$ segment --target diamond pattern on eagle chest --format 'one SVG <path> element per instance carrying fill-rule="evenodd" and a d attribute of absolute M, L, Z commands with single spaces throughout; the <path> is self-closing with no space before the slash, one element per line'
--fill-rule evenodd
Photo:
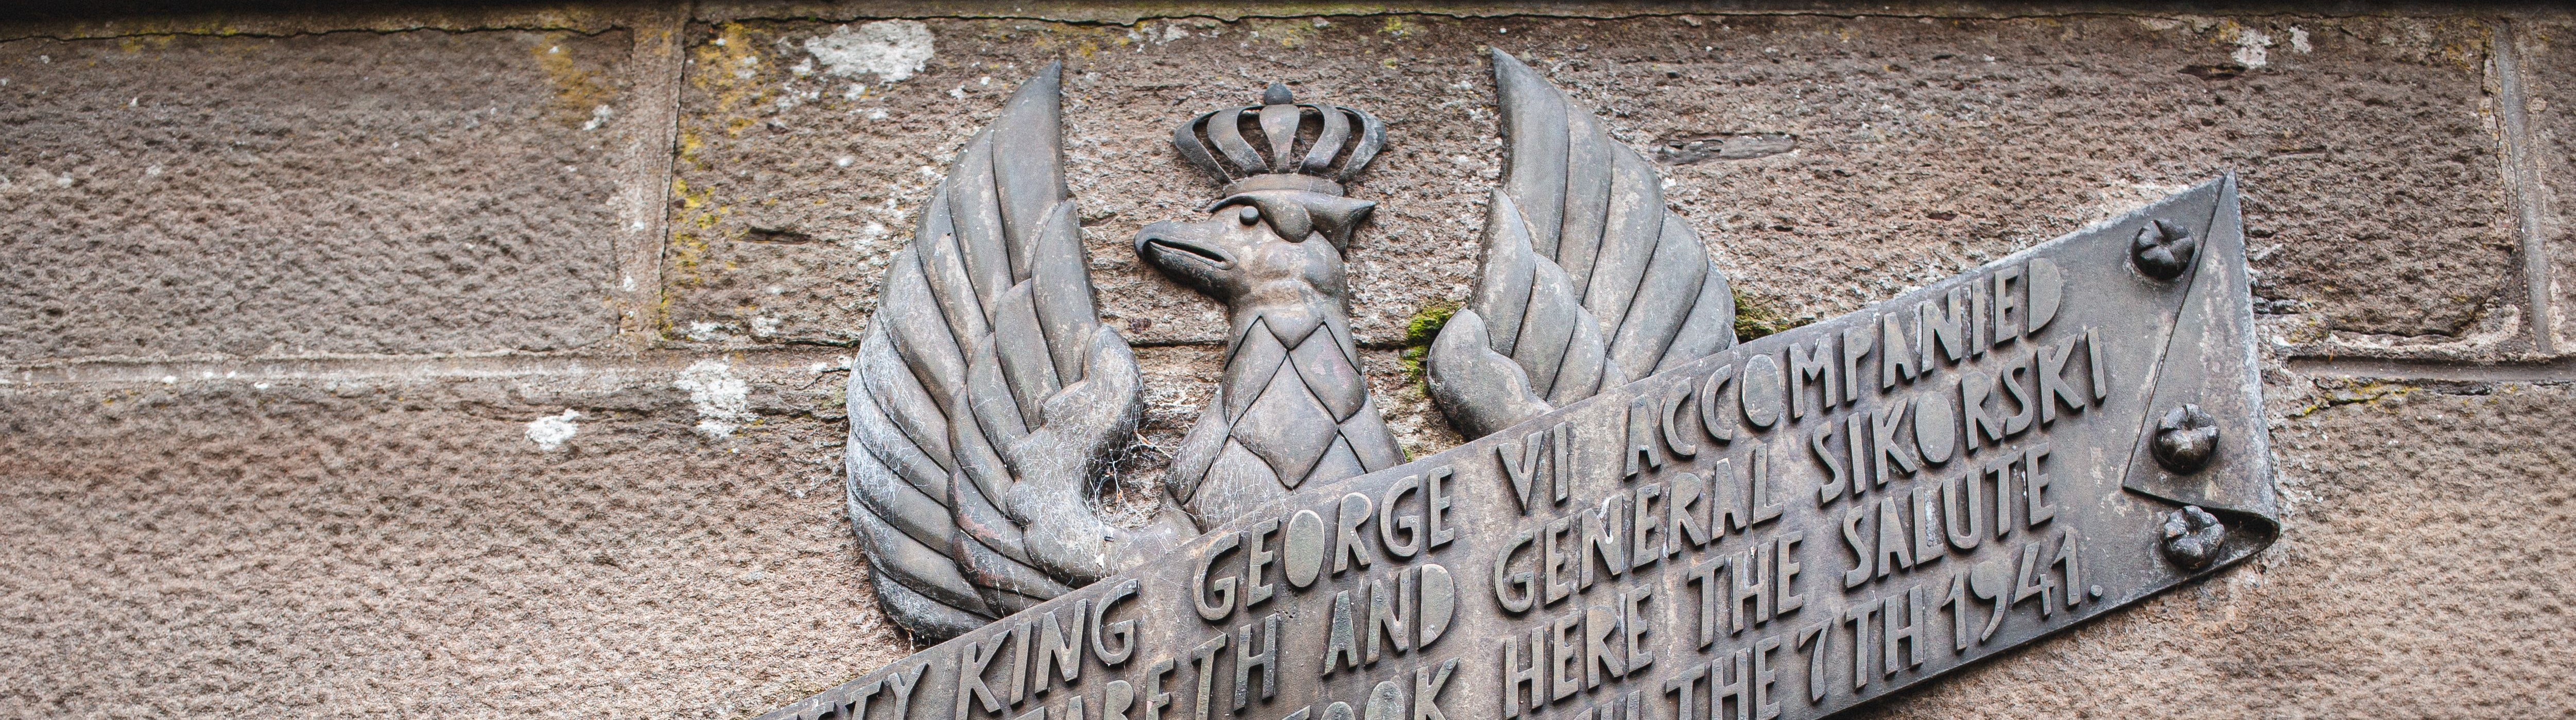
<path fill-rule="evenodd" d="M 1329 333 L 1309 335 L 1309 340 L 1290 351 L 1290 358 L 1306 386 L 1332 413 L 1334 422 L 1346 421 L 1361 410 L 1367 398 L 1367 386 L 1358 369 Z"/>
<path fill-rule="evenodd" d="M 1299 371 L 1273 372 L 1232 423 L 1231 438 L 1268 463 L 1284 484 L 1294 487 L 1304 481 L 1333 446 L 1339 435 L 1339 421 L 1350 413 L 1337 413 L 1317 394 L 1326 388 L 1310 387 L 1310 380 L 1302 376 L 1307 347 L 1320 346 L 1330 355 L 1339 356 L 1326 342 L 1311 342 L 1279 360 L 1298 359 Z M 1345 359 L 1338 363 L 1350 376 L 1349 387 L 1362 388 Z M 1354 413 L 1359 408 L 1361 397 L 1353 396 L 1345 400 Z M 1239 355 L 1238 362 L 1259 356 Z M 1334 391 L 1337 400 L 1344 394 Z"/>

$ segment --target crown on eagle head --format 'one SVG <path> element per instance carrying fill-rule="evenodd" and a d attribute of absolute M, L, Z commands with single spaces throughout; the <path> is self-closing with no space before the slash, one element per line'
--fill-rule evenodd
<path fill-rule="evenodd" d="M 1298 103 L 1286 85 L 1274 82 L 1260 95 L 1259 104 L 1222 109 L 1202 114 L 1176 127 L 1173 140 L 1181 156 L 1224 184 L 1227 196 L 1262 190 L 1298 190 L 1343 196 L 1343 184 L 1361 173 L 1384 145 L 1385 131 L 1380 120 L 1361 110 L 1320 102 Z"/>

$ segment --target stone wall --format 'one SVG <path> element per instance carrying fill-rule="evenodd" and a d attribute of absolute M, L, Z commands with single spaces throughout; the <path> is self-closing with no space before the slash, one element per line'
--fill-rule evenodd
<path fill-rule="evenodd" d="M 2551 279 L 2576 267 L 2554 195 L 2576 179 L 2576 15 L 2395 5 L 2325 15 L 1937 4 L 1832 12 L 1576 4 L 1244 11 L 1238 6 L 1034 4 L 996 8 L 710 1 L 694 4 L 107 15 L 0 25 L 0 580 L 0 715 L 493 715 L 744 716 L 858 676 L 912 650 L 877 612 L 839 505 L 845 359 L 874 306 L 878 275 L 956 150 L 1039 65 L 1065 61 L 1065 145 L 1103 315 L 1138 343 L 1151 397 L 1145 444 L 1122 472 L 1141 487 L 1211 393 L 1221 353 L 1220 309 L 1142 266 L 1126 244 L 1143 223 L 1192 216 L 1215 190 L 1169 150 L 1171 124 L 1277 81 L 1385 118 L 1391 147 L 1353 192 L 1382 205 L 1350 251 L 1357 328 L 1381 407 L 1416 456 L 1457 443 L 1406 365 L 1415 325 L 1468 293 L 1484 194 L 1502 164 L 1484 48 L 1512 50 L 1601 114 L 1614 137 L 1657 159 L 1668 193 L 1756 315 L 1787 325 L 1851 311 L 2233 170 L 2243 183 L 2287 529 L 2258 560 L 1870 710 L 1883 716 L 2537 716 L 2576 706 L 2563 640 L 2574 579 L 2576 424 L 2576 294 Z"/>

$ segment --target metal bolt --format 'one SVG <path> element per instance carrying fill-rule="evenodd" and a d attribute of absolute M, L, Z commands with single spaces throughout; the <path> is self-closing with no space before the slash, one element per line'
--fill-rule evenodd
<path fill-rule="evenodd" d="M 2197 241 L 2186 227 L 2157 218 L 2147 227 L 2140 229 L 2134 239 L 2132 250 L 2133 261 L 2142 273 L 2160 280 L 2171 280 L 2178 277 L 2190 267 L 2196 252 Z"/>
<path fill-rule="evenodd" d="M 2171 410 L 2160 419 L 2152 443 L 2152 453 L 2162 467 L 2176 474 L 2192 474 L 2206 467 L 2215 454 L 2220 432 L 2213 418 L 2195 405 L 2186 404 Z"/>
<path fill-rule="evenodd" d="M 2166 516 L 2163 525 L 2164 539 L 2162 543 L 2163 554 L 2171 561 L 2187 570 L 2196 570 L 2207 565 L 2217 554 L 2225 538 L 2225 529 L 2215 516 L 2196 506 L 2188 505 Z"/>

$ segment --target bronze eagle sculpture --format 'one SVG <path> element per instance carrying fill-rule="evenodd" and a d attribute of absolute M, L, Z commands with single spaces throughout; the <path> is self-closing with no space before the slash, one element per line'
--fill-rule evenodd
<path fill-rule="evenodd" d="M 1133 238 L 1141 260 L 1228 307 L 1229 338 L 1217 392 L 1175 452 L 1153 519 L 1133 528 L 1110 523 L 1092 508 L 1092 482 L 1133 439 L 1142 413 L 1141 378 L 1127 340 L 1099 321 L 1061 154 L 1060 64 L 1049 64 L 1014 93 L 992 125 L 969 141 L 922 211 L 911 244 L 892 258 L 850 377 L 846 504 L 880 605 L 896 623 L 923 640 L 943 640 L 1150 559 L 1198 534 L 1297 490 L 1399 465 L 1406 459 L 1371 398 L 1350 324 L 1345 256 L 1375 203 L 1349 198 L 1347 187 L 1385 148 L 1385 125 L 1364 110 L 1297 99 L 1274 83 L 1255 104 L 1201 113 L 1174 131 L 1176 153 L 1223 185 L 1198 221 L 1152 223 Z M 1733 296 L 1696 232 L 1664 205 L 1652 163 L 1604 133 L 1598 119 L 1517 59 L 1496 49 L 1491 56 L 1508 149 L 1505 173 L 1488 206 L 1479 276 L 1469 300 L 1436 337 L 1424 362 L 1431 399 L 1471 439 L 1733 345 Z"/>

